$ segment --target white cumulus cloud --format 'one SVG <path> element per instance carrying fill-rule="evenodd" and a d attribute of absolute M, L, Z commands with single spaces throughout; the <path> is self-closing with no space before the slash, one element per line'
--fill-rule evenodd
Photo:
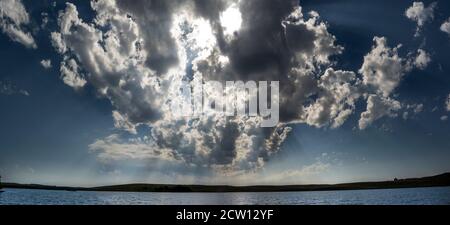
<path fill-rule="evenodd" d="M 394 48 L 390 48 L 387 44 L 387 39 L 383 37 L 374 37 L 374 45 L 371 52 L 364 57 L 364 63 L 359 71 L 363 76 L 363 83 L 368 86 L 375 88 L 377 92 L 385 97 L 389 96 L 399 84 L 405 74 L 409 69 L 406 59 L 398 55 L 398 49 L 402 46 L 400 45 Z"/>
<path fill-rule="evenodd" d="M 403 45 L 398 45 L 393 48 L 389 47 L 385 37 L 375 37 L 372 49 L 364 58 L 363 64 L 359 71 L 362 76 L 363 94 L 367 99 L 367 110 L 360 115 L 359 128 L 363 129 L 367 128 L 370 124 L 384 116 L 394 117 L 394 112 L 400 110 L 402 107 L 401 103 L 396 100 L 392 97 L 396 88 L 400 85 L 402 80 L 407 73 L 416 68 L 422 70 L 426 68 L 432 59 L 424 49 L 418 49 L 417 54 L 409 53 L 404 57 L 400 55 L 398 51 Z M 402 116 L 405 118 L 409 117 L 407 112 Z"/>
<path fill-rule="evenodd" d="M 40 61 L 41 66 L 45 68 L 46 69 L 50 69 L 52 67 L 52 63 L 50 59 L 44 59 Z"/>
<path fill-rule="evenodd" d="M 359 129 L 365 129 L 376 120 L 377 120 L 385 116 L 393 117 L 397 117 L 396 111 L 401 110 L 401 105 L 398 101 L 388 98 L 381 97 L 376 95 L 369 95 L 367 103 L 367 110 L 361 114 L 361 117 L 359 121 Z"/>
<path fill-rule="evenodd" d="M 435 2 L 432 3 L 427 7 L 426 8 L 423 2 L 413 2 L 413 5 L 406 10 L 405 15 L 408 18 L 413 21 L 417 23 L 417 27 L 415 36 L 419 36 L 422 28 L 426 23 L 434 19 L 434 13 L 437 3 Z"/>
<path fill-rule="evenodd" d="M 440 28 L 440 30 L 450 35 L 450 18 L 442 24 Z"/>
<path fill-rule="evenodd" d="M 419 69 L 423 70 L 428 66 L 431 61 L 431 59 L 430 55 L 426 51 L 422 49 L 418 49 L 418 53 L 416 57 L 414 62 L 414 66 L 418 68 Z"/>
<path fill-rule="evenodd" d="M 62 79 L 65 84 L 76 89 L 82 88 L 86 84 L 86 80 L 84 79 L 82 74 L 80 72 L 80 68 L 77 63 L 74 59 L 67 59 L 69 60 L 64 60 L 61 64 L 60 70 Z"/>
<path fill-rule="evenodd" d="M 29 15 L 24 6 L 21 0 L 0 0 L 0 27 L 3 32 L 7 35 L 14 41 L 22 44 L 28 48 L 37 48 L 37 46 L 34 39 L 30 33 L 26 31 L 26 25 L 29 25 L 30 22 Z"/>

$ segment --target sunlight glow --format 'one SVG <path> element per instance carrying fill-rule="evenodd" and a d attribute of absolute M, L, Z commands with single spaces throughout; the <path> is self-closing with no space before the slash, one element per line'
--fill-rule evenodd
<path fill-rule="evenodd" d="M 242 23 L 242 16 L 238 6 L 239 5 L 233 4 L 221 14 L 220 20 L 221 24 L 224 29 L 225 36 L 226 35 L 233 36 L 235 32 L 239 31 L 241 27 Z"/>

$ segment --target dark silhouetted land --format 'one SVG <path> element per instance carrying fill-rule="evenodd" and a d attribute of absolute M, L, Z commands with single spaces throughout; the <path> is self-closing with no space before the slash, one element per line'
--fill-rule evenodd
<path fill-rule="evenodd" d="M 2 187 L 9 188 L 40 189 L 51 190 L 78 191 L 105 191 L 128 192 L 288 192 L 311 191 L 325 191 L 348 190 L 379 189 L 406 188 L 429 187 L 437 187 L 450 186 L 450 173 L 446 173 L 440 175 L 420 178 L 396 179 L 392 181 L 370 182 L 348 183 L 339 184 L 303 185 L 288 185 L 272 186 L 268 185 L 252 186 L 236 186 L 214 185 L 180 185 L 158 184 L 130 184 L 111 186 L 106 186 L 90 188 L 76 187 L 67 187 L 49 186 L 33 184 L 4 183 Z"/>

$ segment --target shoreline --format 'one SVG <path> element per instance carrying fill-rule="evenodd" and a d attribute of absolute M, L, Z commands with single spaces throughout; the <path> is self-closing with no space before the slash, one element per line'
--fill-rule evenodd
<path fill-rule="evenodd" d="M 427 177 L 402 179 L 391 181 L 367 182 L 345 183 L 340 184 L 300 185 L 264 185 L 242 186 L 212 185 L 185 185 L 163 184 L 130 184 L 107 186 L 94 187 L 90 188 L 82 187 L 72 187 L 56 186 L 33 184 L 4 183 L 1 187 L 6 188 L 26 189 L 47 190 L 74 191 L 91 191 L 130 192 L 144 192 L 189 193 L 193 192 L 204 193 L 242 192 L 296 192 L 319 191 L 333 191 L 356 190 L 392 189 L 411 188 L 440 187 L 445 187 L 450 186 L 450 173 L 445 173 L 440 175 Z"/>

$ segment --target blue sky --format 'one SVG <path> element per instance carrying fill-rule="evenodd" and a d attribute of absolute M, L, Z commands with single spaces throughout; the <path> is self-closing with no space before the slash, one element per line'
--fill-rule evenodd
<path fill-rule="evenodd" d="M 335 69 L 353 71 L 357 73 L 364 61 L 364 57 L 372 50 L 374 36 L 385 37 L 389 47 L 403 44 L 398 54 L 407 59 L 409 53 L 422 49 L 428 53 L 431 59 L 426 68 L 408 71 L 390 97 L 401 102 L 403 108 L 396 112 L 396 117 L 385 116 L 375 121 L 365 129 L 358 129 L 358 121 L 362 112 L 366 111 L 366 101 L 363 97 L 356 102 L 354 112 L 341 127 L 333 129 L 327 126 L 319 128 L 302 123 L 290 125 L 294 129 L 282 145 L 280 150 L 252 175 L 235 178 L 229 176 L 214 182 L 223 183 L 244 184 L 245 177 L 254 176 L 252 183 L 330 183 L 365 180 L 378 180 L 431 175 L 450 171 L 450 120 L 444 117 L 450 115 L 445 104 L 450 92 L 450 36 L 439 29 L 450 16 L 450 2 L 438 0 L 433 19 L 424 24 L 419 36 L 415 37 L 417 24 L 405 16 L 405 10 L 412 6 L 413 1 L 310 0 L 299 1 L 304 14 L 312 10 L 318 12 L 321 20 L 327 23 L 329 33 L 335 36 L 337 44 L 345 48 L 342 54 L 333 56 Z M 82 89 L 75 89 L 61 80 L 60 64 L 64 59 L 55 49 L 49 34 L 59 30 L 57 22 L 58 12 L 66 9 L 66 4 L 59 0 L 54 7 L 52 1 L 36 1 L 22 1 L 31 21 L 23 26 L 33 37 L 38 47 L 34 50 L 14 41 L 4 32 L 0 34 L 0 85 L 8 86 L 9 92 L 0 92 L 0 172 L 7 181 L 70 185 L 91 185 L 132 182 L 205 183 L 210 175 L 202 166 L 186 168 L 182 165 L 168 165 L 159 161 L 141 162 L 128 161 L 109 163 L 99 158 L 99 154 L 91 149 L 90 145 L 113 134 L 120 135 L 124 140 L 128 137 L 143 137 L 151 131 L 151 126 L 138 126 L 137 134 L 131 134 L 115 126 L 112 114 L 117 108 L 109 99 L 98 95 L 95 85 L 87 85 Z M 92 21 L 96 13 L 87 1 L 71 1 L 76 7 L 83 21 Z M 48 14 L 49 21 L 45 28 L 41 28 L 43 11 Z M 47 69 L 40 64 L 42 59 L 51 59 L 52 67 Z M 420 104 L 424 107 L 416 113 L 413 108 Z M 423 1 L 426 7 L 434 1 Z M 266 177 L 282 177 L 273 180 Z"/>

